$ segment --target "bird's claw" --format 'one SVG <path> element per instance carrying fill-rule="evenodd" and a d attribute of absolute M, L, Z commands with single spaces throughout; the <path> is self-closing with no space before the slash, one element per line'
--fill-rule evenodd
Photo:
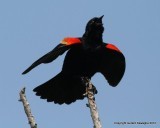
<path fill-rule="evenodd" d="M 97 94 L 98 92 L 96 88 L 92 83 L 90 83 L 90 79 L 86 77 L 82 77 L 82 80 L 86 86 L 86 91 L 83 95 L 83 96 L 87 96 L 89 91 L 93 92 L 93 94 Z M 89 84 L 92 84 L 92 89 L 87 88 L 89 87 Z"/>

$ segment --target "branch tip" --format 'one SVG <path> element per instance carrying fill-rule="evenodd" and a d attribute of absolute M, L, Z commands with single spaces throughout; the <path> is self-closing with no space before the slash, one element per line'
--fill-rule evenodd
<path fill-rule="evenodd" d="M 31 128 L 37 128 L 37 123 L 36 125 L 35 120 L 33 114 L 32 116 L 31 109 L 27 100 L 25 93 L 25 87 L 20 91 L 19 96 L 20 94 L 20 100 L 18 101 L 21 101 L 23 105 L 24 109 L 25 112 L 28 119 L 28 123 L 29 123 Z"/>

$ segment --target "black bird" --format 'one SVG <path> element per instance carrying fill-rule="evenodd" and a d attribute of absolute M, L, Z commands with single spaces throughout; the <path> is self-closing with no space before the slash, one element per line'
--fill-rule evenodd
<path fill-rule="evenodd" d="M 62 69 L 60 73 L 50 80 L 35 88 L 33 91 L 37 93 L 35 94 L 43 99 L 47 99 L 48 102 L 53 102 L 58 104 L 62 104 L 64 103 L 69 104 L 79 99 L 84 99 L 85 95 L 86 87 L 82 78 L 86 77 L 90 79 L 94 74 L 98 72 L 102 73 L 110 85 L 114 87 L 119 83 L 124 74 L 125 68 L 125 58 L 121 51 L 117 47 L 112 44 L 104 43 L 102 38 L 104 29 L 102 21 L 103 16 L 93 18 L 87 23 L 86 27 L 85 32 L 82 37 L 67 37 L 62 40 L 60 44 L 59 44 L 51 51 L 43 56 L 32 64 L 29 68 L 25 70 L 22 74 L 25 74 L 37 66 L 43 63 L 49 63 L 56 59 L 60 55 L 67 51 L 68 51 L 65 57 Z"/>

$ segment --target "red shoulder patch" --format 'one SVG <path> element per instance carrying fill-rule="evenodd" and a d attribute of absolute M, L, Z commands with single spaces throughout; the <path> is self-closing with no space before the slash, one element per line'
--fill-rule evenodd
<path fill-rule="evenodd" d="M 121 53 L 121 52 L 115 45 L 111 44 L 107 44 L 106 47 L 107 48 L 113 50 L 114 50 Z"/>
<path fill-rule="evenodd" d="M 61 44 L 69 45 L 81 43 L 80 39 L 78 38 L 71 37 L 68 37 L 64 38 L 61 42 Z"/>

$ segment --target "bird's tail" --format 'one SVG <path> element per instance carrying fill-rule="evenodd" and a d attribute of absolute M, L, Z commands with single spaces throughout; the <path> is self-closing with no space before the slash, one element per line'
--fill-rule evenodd
<path fill-rule="evenodd" d="M 45 83 L 33 89 L 35 90 L 32 91 L 36 92 L 36 95 L 41 97 L 43 99 L 47 99 L 47 102 L 53 102 L 58 104 L 62 104 L 64 103 L 69 104 L 76 101 L 78 99 L 84 99 L 85 96 L 84 95 L 86 91 L 86 86 L 82 80 L 81 77 L 70 76 L 66 75 L 61 72 L 53 78 Z"/>

